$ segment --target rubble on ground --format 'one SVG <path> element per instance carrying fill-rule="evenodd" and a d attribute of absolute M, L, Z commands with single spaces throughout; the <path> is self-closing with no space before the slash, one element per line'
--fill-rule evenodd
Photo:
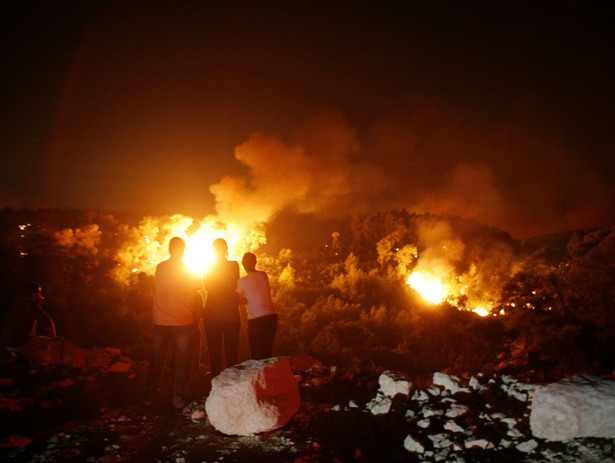
<path fill-rule="evenodd" d="M 181 411 L 175 411 L 165 399 L 149 409 L 140 404 L 145 367 L 135 362 L 126 372 L 74 369 L 55 365 L 23 372 L 15 380 L 5 375 L 0 381 L 0 417 L 3 423 L 0 438 L 0 458 L 20 462 L 88 461 L 228 461 L 241 462 L 362 461 L 428 461 L 457 462 L 497 461 L 541 461 L 546 462 L 613 461 L 615 438 L 579 437 L 556 441 L 531 431 L 532 404 L 547 386 L 524 382 L 515 377 L 495 374 L 455 375 L 437 372 L 427 378 L 412 378 L 405 373 L 379 369 L 372 365 L 344 369 L 326 365 L 306 355 L 287 359 L 292 380 L 299 390 L 301 402 L 297 411 L 284 426 L 268 431 L 242 436 L 224 434 L 215 428 L 204 406 L 205 396 L 199 397 Z"/>

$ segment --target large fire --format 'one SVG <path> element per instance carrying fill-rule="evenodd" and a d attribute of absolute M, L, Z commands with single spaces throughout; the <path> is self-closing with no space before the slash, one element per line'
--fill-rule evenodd
<path fill-rule="evenodd" d="M 431 303 L 438 305 L 444 302 L 449 292 L 447 288 L 437 276 L 424 274 L 419 271 L 417 271 L 410 274 L 407 281 L 408 285 L 420 294 L 422 298 Z"/>
<path fill-rule="evenodd" d="M 415 270 L 407 277 L 407 284 L 415 291 L 426 301 L 435 305 L 439 305 L 446 301 L 454 305 L 461 297 L 466 296 L 466 286 L 459 282 L 463 279 L 438 274 L 423 270 Z M 468 300 L 469 305 L 468 309 L 480 316 L 484 317 L 490 314 L 490 310 L 484 307 L 492 305 L 489 302 Z"/>
<path fill-rule="evenodd" d="M 263 228 L 257 224 L 247 227 L 234 224 L 226 224 L 219 222 L 214 216 L 208 216 L 199 221 L 183 215 L 178 214 L 173 216 L 163 217 L 145 217 L 136 228 L 126 229 L 127 239 L 122 245 L 117 256 L 122 265 L 118 268 L 117 278 L 124 279 L 128 276 L 122 269 L 127 269 L 132 273 L 144 272 L 152 275 L 158 262 L 168 259 L 168 242 L 172 237 L 177 236 L 183 238 L 186 242 L 186 251 L 183 260 L 194 273 L 203 273 L 213 262 L 212 242 L 218 238 L 225 238 L 229 247 L 229 259 L 240 260 L 243 253 L 257 248 L 266 242 Z"/>

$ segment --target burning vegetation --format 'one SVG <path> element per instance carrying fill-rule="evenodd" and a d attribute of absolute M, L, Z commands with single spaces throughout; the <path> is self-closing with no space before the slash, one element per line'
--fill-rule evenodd
<path fill-rule="evenodd" d="M 46 307 L 56 320 L 59 333 L 85 347 L 115 346 L 137 359 L 148 357 L 153 273 L 156 264 L 167 258 L 166 247 L 171 236 L 181 236 L 188 242 L 186 261 L 198 273 L 207 266 L 212 240 L 223 236 L 230 245 L 230 257 L 237 261 L 246 250 L 259 253 L 259 264 L 271 277 L 272 292 L 281 321 L 273 354 L 284 355 L 305 352 L 338 365 L 368 363 L 420 373 L 440 370 L 463 371 L 534 372 L 545 377 L 580 370 L 612 371 L 614 355 L 612 303 L 615 279 L 615 234 L 613 228 L 550 236 L 548 240 L 519 242 L 500 230 L 456 217 L 410 213 L 404 210 L 351 216 L 340 221 L 282 212 L 267 223 L 244 224 L 223 223 L 212 216 L 199 220 L 180 215 L 142 218 L 73 211 L 2 211 L 3 308 L 15 297 L 14 290 L 24 278 L 42 281 L 48 297 Z"/>

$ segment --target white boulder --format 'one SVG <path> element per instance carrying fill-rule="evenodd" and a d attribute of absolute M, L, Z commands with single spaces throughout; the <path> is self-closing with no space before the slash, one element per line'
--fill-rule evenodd
<path fill-rule="evenodd" d="M 410 395 L 411 386 L 411 382 L 407 380 L 404 376 L 399 373 L 387 370 L 380 375 L 379 380 L 380 392 L 386 396 L 392 398 L 399 394 L 406 396 Z"/>
<path fill-rule="evenodd" d="M 452 394 L 459 392 L 470 392 L 469 388 L 462 387 L 460 386 L 458 377 L 453 375 L 449 375 L 444 373 L 438 372 L 433 373 L 433 384 L 439 385 Z"/>
<path fill-rule="evenodd" d="M 405 449 L 409 452 L 422 454 L 425 450 L 425 448 L 419 441 L 415 439 L 410 435 L 408 435 L 405 439 L 403 444 Z"/>
<path fill-rule="evenodd" d="M 553 441 L 564 441 L 575 438 L 584 437 L 615 438 L 615 381 L 603 379 L 597 376 L 581 375 L 545 386 L 538 387 L 535 391 L 532 402 L 530 418 L 530 424 L 533 435 L 537 437 Z"/>
<path fill-rule="evenodd" d="M 299 408 L 300 404 L 299 390 L 291 369 L 288 358 L 271 358 L 263 360 L 249 360 L 224 370 L 212 380 L 212 389 L 206 401 L 205 408 L 209 421 L 215 429 L 225 434 L 246 436 L 279 428 L 285 425 Z"/>
<path fill-rule="evenodd" d="M 374 415 L 382 415 L 387 414 L 390 410 L 392 403 L 392 399 L 381 394 L 379 394 L 366 405 L 367 409 Z"/>

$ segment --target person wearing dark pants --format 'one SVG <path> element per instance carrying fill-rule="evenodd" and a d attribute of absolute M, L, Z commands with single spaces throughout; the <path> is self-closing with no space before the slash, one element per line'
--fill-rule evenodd
<path fill-rule="evenodd" d="M 215 259 L 214 263 L 210 269 L 203 274 L 203 286 L 206 293 L 206 301 L 203 319 L 207 346 L 209 355 L 209 365 L 212 378 L 218 375 L 223 369 L 222 352 L 225 352 L 226 368 L 236 364 L 238 360 L 238 352 L 240 321 L 237 290 L 237 281 L 239 277 L 239 267 L 237 262 L 227 260 L 228 248 L 226 241 L 222 238 L 214 240 L 212 245 Z"/>
<path fill-rule="evenodd" d="M 248 312 L 248 339 L 251 357 L 255 359 L 263 359 L 271 357 L 278 319 L 271 296 L 271 292 L 267 273 L 256 269 L 256 256 L 249 252 L 242 257 L 242 265 L 248 274 L 238 280 L 237 289 L 243 301 L 247 302 Z"/>

